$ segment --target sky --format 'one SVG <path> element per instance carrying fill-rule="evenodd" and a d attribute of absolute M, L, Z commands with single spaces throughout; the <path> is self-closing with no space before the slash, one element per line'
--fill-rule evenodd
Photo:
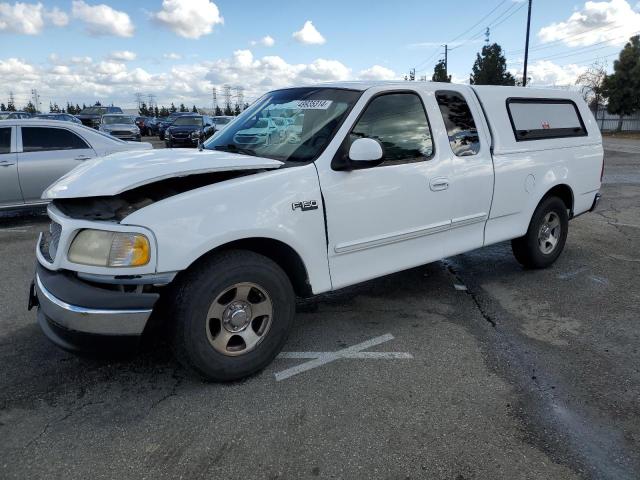
<path fill-rule="evenodd" d="M 222 104 L 224 84 L 232 87 L 233 101 L 241 86 L 244 99 L 250 102 L 271 89 L 326 81 L 402 79 L 414 67 L 417 77 L 431 77 L 434 65 L 443 55 L 445 43 L 449 45 L 449 71 L 455 82 L 466 83 L 478 50 L 484 45 L 486 27 L 490 28 L 489 40 L 503 46 L 511 73 L 522 77 L 527 11 L 526 0 L 460 0 L 456 1 L 400 0 L 391 3 L 366 0 L 280 0 L 273 2 L 250 0 L 148 0 L 136 2 L 119 0 L 71 0 L 0 2 L 0 101 L 5 103 L 12 92 L 19 107 L 25 105 L 37 89 L 43 109 L 53 102 L 116 104 L 127 109 L 137 104 L 136 92 L 160 104 L 181 103 L 211 108 L 214 87 Z M 569 87 L 593 61 L 605 62 L 609 70 L 628 37 L 640 33 L 640 2 L 623 0 L 583 1 L 555 0 L 533 0 L 529 73 L 531 85 Z"/>

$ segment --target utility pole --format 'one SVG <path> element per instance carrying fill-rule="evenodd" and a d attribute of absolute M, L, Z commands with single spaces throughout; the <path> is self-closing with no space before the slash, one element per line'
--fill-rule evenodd
<path fill-rule="evenodd" d="M 36 89 L 32 89 L 31 92 L 33 100 L 33 102 L 36 112 L 40 112 L 39 103 L 40 105 L 40 98 L 38 93 Z"/>
<path fill-rule="evenodd" d="M 531 18 L 532 0 L 528 0 L 528 14 L 527 21 L 526 38 L 525 51 L 524 64 L 523 83 L 523 87 L 526 87 L 527 83 L 527 74 L 528 62 L 529 46 L 530 28 Z"/>
<path fill-rule="evenodd" d="M 217 89 L 218 88 L 214 87 L 212 89 L 212 111 L 214 112 L 213 114 L 214 116 L 218 106 L 217 97 Z"/>
<path fill-rule="evenodd" d="M 448 78 L 448 45 L 446 44 L 444 45 L 443 45 L 445 50 L 444 57 L 445 75 L 446 78 Z"/>
<path fill-rule="evenodd" d="M 136 99 L 137 105 L 138 110 L 140 110 L 142 102 L 143 95 L 139 92 L 137 92 L 134 94 Z"/>
<path fill-rule="evenodd" d="M 232 99 L 231 86 L 229 85 L 224 85 L 223 88 L 224 93 L 223 94 L 225 102 L 225 107 L 227 110 L 231 108 L 231 97 Z"/>

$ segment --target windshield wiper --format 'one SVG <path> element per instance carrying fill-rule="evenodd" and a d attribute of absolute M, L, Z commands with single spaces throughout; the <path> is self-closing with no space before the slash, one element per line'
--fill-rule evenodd
<path fill-rule="evenodd" d="M 231 143 L 232 144 L 214 146 L 213 149 L 216 150 L 242 154 L 253 156 L 257 156 L 256 152 L 250 149 L 239 147 L 235 144 Z"/>

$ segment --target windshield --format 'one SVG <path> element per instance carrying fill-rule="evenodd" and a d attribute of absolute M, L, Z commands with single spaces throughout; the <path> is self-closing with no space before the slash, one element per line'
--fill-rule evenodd
<path fill-rule="evenodd" d="M 9 118 L 10 114 L 11 113 L 1 113 L 0 116 L 0 120 L 4 120 Z"/>
<path fill-rule="evenodd" d="M 222 125 L 227 124 L 232 120 L 229 118 L 221 118 L 219 117 L 215 119 L 216 126 L 217 125 Z"/>
<path fill-rule="evenodd" d="M 88 114 L 93 115 L 100 115 L 104 114 L 107 110 L 106 107 L 89 107 L 91 108 L 86 108 L 81 111 L 80 113 L 86 115 Z"/>
<path fill-rule="evenodd" d="M 313 161 L 326 147 L 360 96 L 362 92 L 344 89 L 311 87 L 280 90 L 268 93 L 246 110 L 228 127 L 209 139 L 203 146 L 208 149 L 223 150 L 264 157 L 283 161 L 300 162 Z M 279 126 L 272 118 L 294 119 L 294 122 L 281 121 Z"/>
<path fill-rule="evenodd" d="M 132 116 L 114 115 L 106 115 L 102 117 L 102 123 L 107 125 L 114 124 L 134 124 L 134 120 Z"/>
<path fill-rule="evenodd" d="M 203 122 L 201 117 L 179 117 L 173 122 L 172 126 L 202 126 Z"/>

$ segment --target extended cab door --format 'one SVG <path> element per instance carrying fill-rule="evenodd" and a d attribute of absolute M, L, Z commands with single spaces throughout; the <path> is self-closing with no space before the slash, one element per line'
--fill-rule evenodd
<path fill-rule="evenodd" d="M 347 171 L 335 171 L 335 161 L 316 161 L 326 212 L 328 243 L 328 257 L 333 288 L 338 288 L 429 262 L 442 257 L 443 247 L 450 224 L 450 194 L 446 180 L 450 167 L 450 157 L 442 154 L 435 148 L 429 119 L 438 113 L 433 101 L 429 111 L 421 94 L 411 88 L 399 91 L 381 91 L 377 89 L 366 90 L 338 134 L 344 138 L 335 156 L 346 155 L 352 142 L 358 138 L 374 138 L 383 146 L 383 163 L 371 168 Z"/>
<path fill-rule="evenodd" d="M 95 152 L 84 139 L 70 130 L 62 127 L 28 126 L 23 126 L 18 130 L 21 130 L 21 142 L 22 150 L 18 154 L 18 170 L 25 202 L 38 202 L 46 188 L 62 176 L 84 161 L 96 156 Z"/>
<path fill-rule="evenodd" d="M 11 205 L 19 205 L 23 203 L 22 194 L 20 188 L 18 175 L 15 133 L 17 127 L 13 126 L 4 126 L 0 128 L 0 207 Z"/>
<path fill-rule="evenodd" d="M 475 95 L 468 87 L 452 86 L 435 91 L 435 97 L 440 113 L 437 123 L 443 124 L 448 143 L 441 155 L 449 157 L 451 166 L 448 176 L 450 196 L 451 229 L 444 247 L 444 256 L 449 256 L 468 251 L 483 246 L 485 225 L 489 215 L 493 196 L 494 174 L 490 142 L 490 135 L 483 113 Z"/>

